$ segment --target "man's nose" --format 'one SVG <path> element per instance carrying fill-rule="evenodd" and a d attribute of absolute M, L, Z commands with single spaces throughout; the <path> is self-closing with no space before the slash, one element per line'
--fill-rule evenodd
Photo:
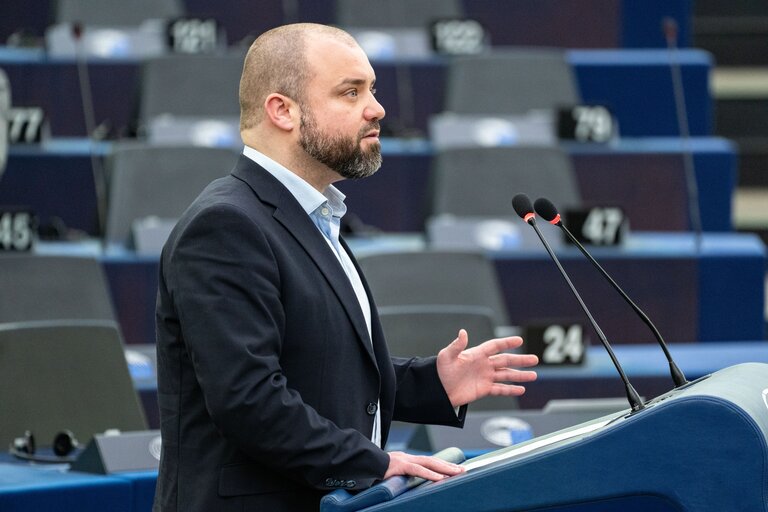
<path fill-rule="evenodd" d="M 379 120 L 385 117 L 386 112 L 382 105 L 378 101 L 375 96 L 371 96 L 372 102 L 365 111 L 365 115 L 367 120 L 371 120 L 375 119 Z"/>

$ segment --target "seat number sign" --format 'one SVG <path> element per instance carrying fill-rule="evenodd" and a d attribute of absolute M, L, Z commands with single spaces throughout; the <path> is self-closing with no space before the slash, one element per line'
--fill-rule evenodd
<path fill-rule="evenodd" d="M 579 324 L 558 323 L 560 324 L 527 326 L 523 337 L 527 351 L 538 356 L 542 365 L 578 365 L 584 363 L 585 353 L 585 339 L 583 326 Z"/>
<path fill-rule="evenodd" d="M 30 251 L 36 238 L 35 227 L 36 224 L 34 215 L 30 211 L 16 210 L 14 211 L 0 208 L 0 251 Z"/>

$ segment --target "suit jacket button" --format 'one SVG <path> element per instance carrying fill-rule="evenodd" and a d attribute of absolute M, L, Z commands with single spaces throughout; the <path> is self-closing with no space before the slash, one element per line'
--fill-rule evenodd
<path fill-rule="evenodd" d="M 378 407 L 376 403 L 369 403 L 366 410 L 367 414 L 372 416 L 376 414 Z"/>

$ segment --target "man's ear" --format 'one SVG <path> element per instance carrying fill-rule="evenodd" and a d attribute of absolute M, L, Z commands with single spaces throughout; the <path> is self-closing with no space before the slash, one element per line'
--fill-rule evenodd
<path fill-rule="evenodd" d="M 264 108 L 266 117 L 278 128 L 287 131 L 292 130 L 295 126 L 296 120 L 299 114 L 298 109 L 298 105 L 290 98 L 278 93 L 272 93 L 265 100 Z"/>

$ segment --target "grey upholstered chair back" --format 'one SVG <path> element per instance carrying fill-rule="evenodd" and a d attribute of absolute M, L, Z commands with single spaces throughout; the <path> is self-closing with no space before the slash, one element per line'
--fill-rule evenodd
<path fill-rule="evenodd" d="M 507 314 L 493 263 L 483 253 L 452 251 L 416 251 L 383 253 L 361 256 L 359 262 L 369 284 L 377 307 L 416 305 L 437 305 L 465 307 L 469 309 L 480 307 L 492 312 L 495 326 L 507 326 Z"/>
<path fill-rule="evenodd" d="M 463 7 L 460 0 L 392 0 L 367 2 L 363 5 L 359 0 L 336 0 L 336 17 L 338 25 L 344 27 L 416 28 L 426 28 L 429 23 L 438 18 L 463 16 Z"/>
<path fill-rule="evenodd" d="M 471 347 L 495 337 L 494 313 L 490 308 L 479 306 L 425 305 L 408 305 L 379 307 L 379 314 L 390 354 L 395 357 L 434 356 L 457 336 L 458 331 L 462 328 L 467 330 Z M 487 397 L 471 404 L 471 411 L 516 409 L 518 405 L 516 397 Z"/>
<path fill-rule="evenodd" d="M 55 19 L 56 23 L 71 22 L 78 22 L 88 26 L 130 26 L 139 25 L 142 21 L 153 18 L 168 19 L 182 16 L 185 12 L 182 0 L 55 0 Z"/>
<path fill-rule="evenodd" d="M 433 356 L 457 336 L 459 329 L 466 329 L 470 337 L 471 345 L 494 337 L 495 327 L 494 313 L 490 308 L 482 306 L 428 305 L 380 306 L 378 310 L 390 355 L 396 357 L 424 357 Z"/>
<path fill-rule="evenodd" d="M 152 216 L 164 219 L 177 219 L 189 205 L 210 182 L 230 173 L 237 159 L 237 153 L 231 149 L 188 146 L 178 147 L 137 145 L 115 148 L 109 162 L 109 197 L 105 238 L 109 243 L 128 244 L 132 225 L 135 220 Z"/>
<path fill-rule="evenodd" d="M 125 431 L 143 430 L 148 427 L 130 376 L 117 326 L 113 322 L 97 321 L 63 321 L 59 322 L 35 322 L 0 325 L 0 402 L 3 408 L 3 419 L 0 423 L 0 445 L 6 446 L 28 429 L 35 435 L 37 446 L 50 446 L 56 433 L 66 429 L 71 430 L 82 444 L 87 443 L 94 434 L 110 429 L 119 429 Z"/>
<path fill-rule="evenodd" d="M 235 52 L 224 55 L 171 55 L 149 59 L 144 63 L 140 95 L 139 120 L 140 127 L 146 126 L 153 118 L 163 115 L 197 118 L 227 118 L 239 116 L 238 90 L 243 64 L 243 52 Z"/>
<path fill-rule="evenodd" d="M 0 323 L 69 319 L 90 320 L 116 320 L 106 279 L 99 261 L 90 257 L 37 255 L 32 253 L 0 255 Z"/>
<path fill-rule="evenodd" d="M 520 49 L 516 50 L 498 50 L 478 55 L 455 57 L 448 66 L 444 111 L 460 114 L 486 114 L 490 115 L 523 114 L 533 109 L 548 109 L 577 104 L 580 97 L 571 67 L 562 50 L 542 49 Z"/>
<path fill-rule="evenodd" d="M 432 206 L 431 215 L 450 214 L 458 216 L 507 218 L 516 216 L 511 206 L 511 198 L 518 193 L 526 193 L 533 201 L 538 197 L 547 197 L 563 211 L 568 207 L 578 207 L 582 200 L 568 154 L 556 147 L 534 146 L 528 147 L 506 146 L 487 148 L 482 147 L 449 149 L 438 153 L 433 164 L 431 179 L 432 195 Z"/>

